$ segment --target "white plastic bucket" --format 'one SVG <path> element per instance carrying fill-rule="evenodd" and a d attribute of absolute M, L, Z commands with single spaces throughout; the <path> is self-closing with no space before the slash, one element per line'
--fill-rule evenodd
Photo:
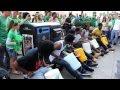
<path fill-rule="evenodd" d="M 96 39 L 94 39 L 90 41 L 90 44 L 93 45 L 94 48 L 99 48 L 99 44 L 97 43 Z"/>
<path fill-rule="evenodd" d="M 64 58 L 65 61 L 68 62 L 73 69 L 76 70 L 81 67 L 81 64 L 77 59 L 73 53 L 70 54 L 65 57 Z"/>
<path fill-rule="evenodd" d="M 57 69 L 53 69 L 44 74 L 44 75 L 46 79 L 63 79 L 63 78 L 59 70 L 60 69 L 55 68 Z"/>
<path fill-rule="evenodd" d="M 92 52 L 91 47 L 89 42 L 85 43 L 82 44 L 84 50 L 85 50 L 86 53 L 91 54 Z"/>

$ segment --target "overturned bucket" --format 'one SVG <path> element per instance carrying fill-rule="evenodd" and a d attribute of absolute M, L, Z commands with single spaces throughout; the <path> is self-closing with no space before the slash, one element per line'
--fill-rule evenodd
<path fill-rule="evenodd" d="M 57 69 L 53 69 L 44 74 L 44 75 L 46 79 L 63 79 L 63 78 L 59 70 L 60 69 L 55 68 Z"/>

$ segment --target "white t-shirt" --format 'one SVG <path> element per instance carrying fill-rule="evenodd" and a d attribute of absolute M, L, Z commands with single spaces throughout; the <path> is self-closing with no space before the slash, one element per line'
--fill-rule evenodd
<path fill-rule="evenodd" d="M 60 56 L 61 53 L 64 48 L 63 44 L 64 40 L 61 40 L 56 42 L 60 42 L 62 45 L 60 50 L 54 50 L 54 52 L 52 52 L 58 56 Z M 54 56 L 50 55 L 49 58 L 50 62 L 51 62 L 56 58 Z"/>
<path fill-rule="evenodd" d="M 76 34 L 78 35 L 75 35 L 75 37 L 74 41 L 77 42 L 81 39 L 81 35 L 80 34 Z"/>
<path fill-rule="evenodd" d="M 113 30 L 120 30 L 120 20 L 115 20 L 115 24 L 114 25 Z"/>

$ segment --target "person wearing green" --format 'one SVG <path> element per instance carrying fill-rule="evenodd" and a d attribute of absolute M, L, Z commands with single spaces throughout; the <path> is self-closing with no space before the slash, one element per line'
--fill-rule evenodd
<path fill-rule="evenodd" d="M 16 69 L 14 65 L 14 63 L 17 59 L 17 50 L 18 52 L 21 47 L 20 45 L 22 45 L 20 43 L 22 42 L 22 36 L 20 35 L 17 34 L 19 33 L 16 33 L 18 27 L 18 23 L 17 23 L 13 20 L 11 20 L 9 25 L 7 38 L 6 43 L 6 48 L 10 58 L 10 64 L 11 72 L 14 74 L 19 74 L 19 73 Z M 21 39 L 18 39 L 18 37 L 21 38 Z"/>
<path fill-rule="evenodd" d="M 18 17 L 20 20 L 21 22 L 22 18 L 22 14 L 24 14 L 22 12 L 18 12 Z"/>
<path fill-rule="evenodd" d="M 95 23 L 95 27 L 97 27 L 100 22 L 100 17 L 98 17 Z"/>
<path fill-rule="evenodd" d="M 9 15 L 10 17 L 11 11 L 2 11 L 2 15 L 0 17 L 0 67 L 2 67 L 6 69 L 10 66 L 8 66 L 4 65 L 8 62 L 3 63 L 4 56 L 6 56 L 5 60 L 9 61 L 9 56 L 6 50 L 6 44 L 5 43 L 7 38 L 7 34 L 8 30 L 7 32 L 8 28 L 8 23 L 9 23 L 7 18 L 8 18 Z"/>
<path fill-rule="evenodd" d="M 97 19 L 96 20 L 96 15 L 91 18 L 91 22 L 92 22 L 94 27 L 95 27 Z"/>
<path fill-rule="evenodd" d="M 18 11 L 12 11 L 11 17 L 10 15 L 8 18 L 9 23 L 11 20 L 14 20 L 15 23 L 20 23 L 22 21 L 17 17 L 18 15 Z M 16 32 L 17 34 L 17 31 Z"/>
<path fill-rule="evenodd" d="M 110 41 L 111 37 L 111 32 L 114 26 L 115 22 L 115 20 L 113 16 L 109 18 L 108 27 L 108 38 Z"/>
<path fill-rule="evenodd" d="M 12 11 L 12 15 L 8 17 L 10 18 L 7 18 L 11 21 L 12 20 L 14 20 L 14 22 L 19 23 L 22 21 L 17 17 L 18 15 L 18 11 Z"/>
<path fill-rule="evenodd" d="M 37 23 L 43 23 L 44 22 L 43 17 L 43 15 L 41 14 L 39 14 L 37 19 Z"/>
<path fill-rule="evenodd" d="M 31 22 L 30 23 L 31 18 L 30 14 L 28 12 L 24 12 L 23 15 L 23 16 L 20 23 L 18 23 L 18 27 L 24 24 L 30 24 Z"/>
<path fill-rule="evenodd" d="M 58 17 L 59 22 L 61 23 L 62 19 L 61 17 Z"/>
<path fill-rule="evenodd" d="M 21 21 L 20 25 L 23 24 L 30 24 L 31 22 L 30 23 L 31 18 L 30 14 L 28 12 L 24 12 L 26 13 L 23 13 L 23 17 Z"/>
<path fill-rule="evenodd" d="M 58 13 L 58 19 L 61 24 L 63 20 L 62 15 L 61 14 L 60 16 Z"/>
<path fill-rule="evenodd" d="M 86 21 L 87 17 L 86 16 L 82 16 L 81 20 L 82 18 L 82 21 Z"/>
<path fill-rule="evenodd" d="M 51 17 L 51 12 L 48 12 L 47 15 L 44 16 L 44 21 L 47 22 L 48 22 Z"/>

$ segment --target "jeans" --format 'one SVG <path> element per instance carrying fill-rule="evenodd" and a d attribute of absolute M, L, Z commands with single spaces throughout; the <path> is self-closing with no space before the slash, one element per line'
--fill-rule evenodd
<path fill-rule="evenodd" d="M 118 38 L 119 34 L 119 30 L 112 30 L 111 35 L 111 42 L 112 44 L 117 43 Z"/>
<path fill-rule="evenodd" d="M 75 77 L 77 78 L 75 79 L 82 79 L 82 76 L 76 71 L 71 68 L 70 64 L 65 61 L 61 59 L 62 60 L 56 60 L 56 59 L 52 61 L 53 64 L 57 64 L 61 66 L 65 67 L 68 72 Z"/>
<path fill-rule="evenodd" d="M 35 70 L 34 75 L 29 79 L 45 79 L 44 74 L 53 68 L 47 67 L 43 67 L 39 68 L 36 72 Z"/>
<path fill-rule="evenodd" d="M 3 47 L 0 47 L 0 67 L 7 69 L 10 67 L 9 62 L 10 61 L 9 54 L 8 54 L 5 46 L 1 46 Z"/>
<path fill-rule="evenodd" d="M 111 40 L 111 34 L 112 30 L 110 29 L 108 32 L 107 36 L 109 41 Z"/>

